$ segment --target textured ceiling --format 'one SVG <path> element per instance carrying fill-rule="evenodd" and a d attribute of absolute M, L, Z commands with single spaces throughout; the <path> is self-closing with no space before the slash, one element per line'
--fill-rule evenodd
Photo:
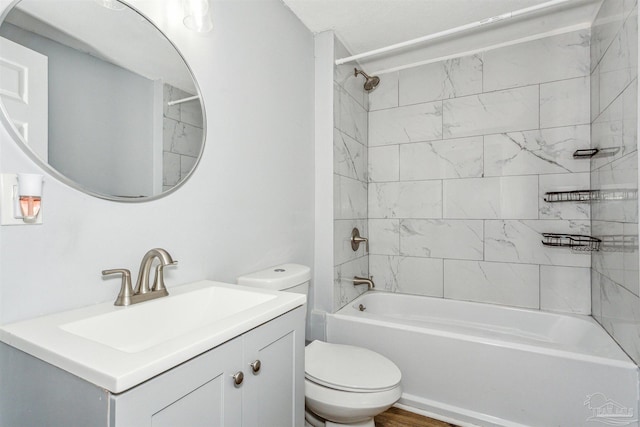
<path fill-rule="evenodd" d="M 549 0 L 282 0 L 311 31 L 316 33 L 332 29 L 353 55 L 359 53 L 449 29 L 513 11 L 547 2 Z M 572 0 L 565 4 L 526 16 L 494 24 L 434 43 L 427 43 L 423 46 L 428 52 L 422 52 L 420 57 L 444 55 L 480 48 L 561 29 L 590 23 L 602 0 Z M 372 67 L 396 66 L 400 62 L 410 60 L 411 54 L 404 59 L 389 57 L 396 54 L 359 61 Z"/>

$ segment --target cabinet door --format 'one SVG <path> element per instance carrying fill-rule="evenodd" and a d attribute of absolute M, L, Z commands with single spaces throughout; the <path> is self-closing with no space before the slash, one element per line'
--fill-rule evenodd
<path fill-rule="evenodd" d="M 295 427 L 304 425 L 304 341 L 305 307 L 300 307 L 249 332 L 244 335 L 245 373 L 246 384 L 243 385 L 244 400 L 243 405 L 243 427 Z M 260 361 L 260 368 L 256 373 L 250 364 Z"/>
<path fill-rule="evenodd" d="M 237 371 L 242 369 L 242 337 L 239 337 L 168 371 L 124 393 L 112 397 L 109 426 L 114 427 L 174 427 L 178 426 L 201 427 L 233 427 L 242 425 L 242 388 L 236 388 L 232 376 Z"/>

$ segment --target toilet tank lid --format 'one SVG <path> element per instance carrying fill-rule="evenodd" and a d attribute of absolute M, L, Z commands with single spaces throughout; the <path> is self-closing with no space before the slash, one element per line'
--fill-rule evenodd
<path fill-rule="evenodd" d="M 311 275 L 309 267 L 304 265 L 290 263 L 275 266 L 249 274 L 241 276 L 237 278 L 237 284 L 247 286 L 259 287 L 268 289 L 281 290 L 287 289 L 304 283 L 310 280 Z"/>

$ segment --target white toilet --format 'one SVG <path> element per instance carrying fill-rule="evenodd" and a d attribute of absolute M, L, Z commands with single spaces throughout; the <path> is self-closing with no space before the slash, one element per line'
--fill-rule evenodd
<path fill-rule="evenodd" d="M 305 398 L 306 406 L 305 417 L 308 426 L 319 427 L 345 426 L 360 427 L 374 427 L 373 417 L 391 407 L 401 397 L 401 372 L 395 364 L 383 356 L 368 349 L 352 346 L 313 341 L 305 348 Z M 309 288 L 310 272 L 309 267 L 296 264 L 285 264 L 239 277 L 236 282 L 241 285 L 307 294 Z"/>

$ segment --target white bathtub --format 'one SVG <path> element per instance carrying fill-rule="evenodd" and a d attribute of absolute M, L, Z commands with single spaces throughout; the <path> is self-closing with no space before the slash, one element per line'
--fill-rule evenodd
<path fill-rule="evenodd" d="M 564 427 L 621 425 L 638 426 L 638 368 L 596 322 L 589 316 L 573 316 L 493 305 L 373 291 L 366 293 L 336 313 L 327 315 L 327 340 L 331 342 L 358 345 L 377 351 L 394 361 L 402 371 L 403 394 L 400 403 L 463 425 Z M 358 310 L 360 303 L 367 308 L 363 311 Z"/>

